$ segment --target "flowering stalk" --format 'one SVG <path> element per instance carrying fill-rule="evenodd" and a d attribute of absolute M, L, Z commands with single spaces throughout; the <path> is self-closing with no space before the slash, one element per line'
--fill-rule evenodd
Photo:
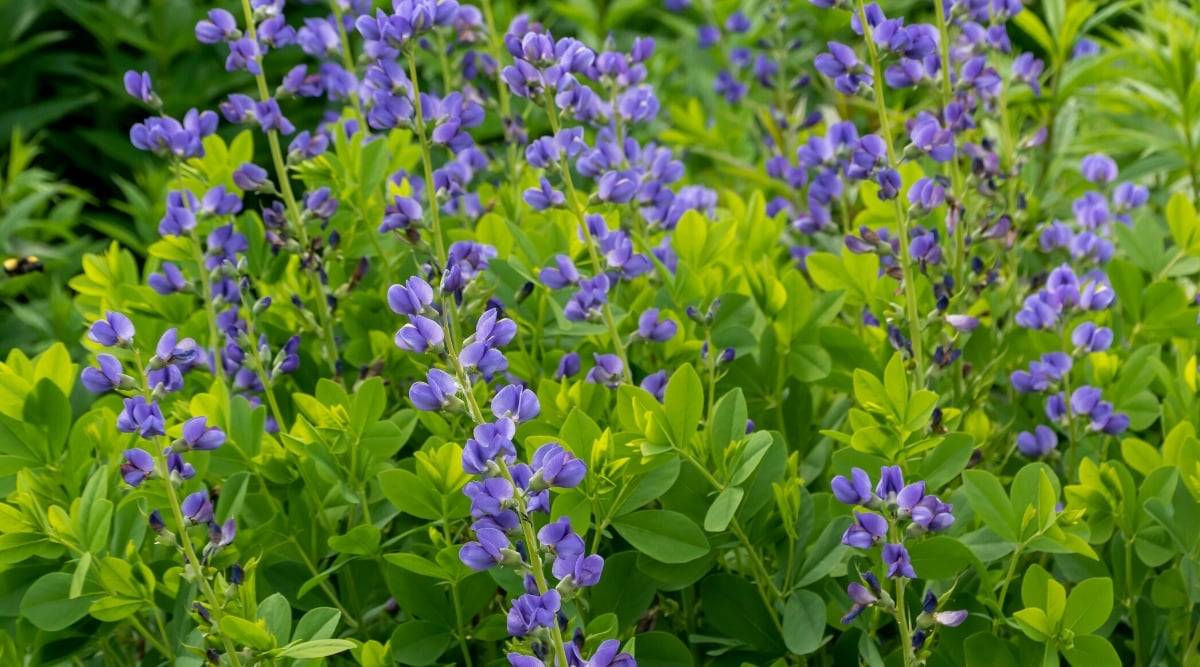
<path fill-rule="evenodd" d="M 347 73 L 354 74 L 356 70 L 355 62 L 347 32 L 345 28 L 344 14 L 339 0 L 330 0 L 329 4 L 337 27 L 341 50 L 340 48 L 344 68 Z M 350 104 L 351 113 L 357 125 L 358 131 L 365 135 L 367 131 L 367 126 L 362 115 L 358 94 L 357 86 L 350 88 L 348 97 Z M 380 257 L 384 257 L 381 252 Z"/>
<path fill-rule="evenodd" d="M 264 128 L 287 212 L 291 217 L 302 252 L 306 251 L 310 246 L 307 230 L 291 185 L 290 179 L 280 146 L 277 130 Z M 315 267 L 305 262 L 301 261 L 313 290 L 316 294 L 318 327 L 322 341 L 323 353 L 328 363 L 336 370 L 338 353 L 332 325 L 332 314 L 319 276 Z M 257 30 L 250 0 L 241 0 L 246 23 L 247 36 L 254 43 L 258 43 Z M 265 102 L 271 99 L 265 76 L 259 67 L 259 73 L 255 74 L 260 100 Z M 348 47 L 347 43 L 343 40 L 343 46 Z"/>
<path fill-rule="evenodd" d="M 205 265 L 204 256 L 198 229 L 193 227 L 190 232 L 190 236 L 194 260 L 197 265 L 202 287 L 202 294 L 207 314 L 209 333 L 209 344 L 207 349 L 211 350 L 213 354 L 212 367 L 218 379 L 224 384 L 226 378 L 224 369 L 218 357 L 220 348 L 220 335 L 217 323 L 217 314 L 213 299 L 213 291 L 210 277 Z M 176 177 L 185 207 L 190 207 L 190 199 L 187 195 L 184 185 L 181 161 L 178 157 L 173 157 Z"/>
<path fill-rule="evenodd" d="M 564 163 L 561 170 L 569 202 L 568 206 L 576 218 L 583 233 L 594 275 L 599 276 L 604 272 L 594 238 L 586 219 L 585 211 L 580 205 L 568 164 Z M 602 312 L 615 351 L 622 364 L 626 374 L 631 374 L 632 370 L 629 364 L 627 353 L 609 303 L 605 300 L 602 306 Z M 552 134 L 558 136 L 560 128 L 552 97 L 547 94 L 545 98 L 545 108 L 551 127 Z M 616 127 L 620 127 L 620 123 L 616 122 Z"/>
<path fill-rule="evenodd" d="M 892 198 L 899 229 L 900 263 L 901 277 L 906 300 L 906 313 L 912 345 L 914 365 L 913 384 L 917 387 L 924 386 L 924 368 L 922 348 L 922 334 L 918 309 L 915 279 L 909 245 L 908 217 L 898 197 Z M 889 164 L 893 168 L 898 165 L 884 91 L 884 80 L 879 55 L 874 42 L 863 0 L 857 0 L 857 9 L 873 70 L 874 101 L 882 135 L 886 148 Z"/>
<path fill-rule="evenodd" d="M 409 44 L 406 49 L 409 68 L 409 76 L 412 93 L 415 125 L 414 130 L 418 138 L 421 151 L 427 194 L 427 201 L 430 209 L 432 233 L 436 253 L 435 258 L 438 264 L 444 267 L 447 259 L 440 223 L 440 209 L 433 172 L 430 142 L 426 132 L 426 127 L 422 105 L 416 64 L 415 45 Z"/>
<path fill-rule="evenodd" d="M 940 41 L 942 80 L 942 104 L 943 112 L 947 109 L 954 99 L 953 85 L 951 79 L 953 68 L 950 52 L 949 21 L 943 0 L 935 0 Z M 957 285 L 963 285 L 968 263 L 966 251 L 966 235 L 965 220 L 958 214 L 953 235 L 955 251 L 952 261 L 956 272 L 955 279 Z M 953 196 L 947 204 L 952 208 L 951 215 L 954 216 L 953 207 L 961 207 L 961 201 L 965 196 L 963 181 L 956 149 L 956 153 L 949 162 L 950 177 Z M 1007 142 L 1007 127 L 1004 128 Z"/>
<path fill-rule="evenodd" d="M 497 82 L 497 92 L 502 125 L 511 119 L 511 97 L 507 86 L 499 76 L 502 69 L 499 64 L 505 51 L 502 34 L 497 31 L 492 4 L 492 0 L 483 0 L 481 4 L 486 26 L 488 31 L 488 46 L 492 57 L 496 62 Z M 506 171 L 514 205 L 514 215 L 519 216 L 521 207 L 514 204 L 520 199 L 518 191 L 521 161 L 519 160 L 518 149 L 515 137 L 508 137 L 506 132 Z"/>

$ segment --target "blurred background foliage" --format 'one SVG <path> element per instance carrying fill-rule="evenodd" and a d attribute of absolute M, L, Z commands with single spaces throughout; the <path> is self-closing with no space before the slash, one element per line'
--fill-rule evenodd
<path fill-rule="evenodd" d="M 71 304 L 67 279 L 79 272 L 82 254 L 118 240 L 140 258 L 155 236 L 167 177 L 161 165 L 128 144 L 128 128 L 143 118 L 146 110 L 123 93 L 121 75 L 128 69 L 149 72 L 169 110 L 212 109 L 229 93 L 250 88 L 250 75 L 226 73 L 220 55 L 194 40 L 194 23 L 219 2 L 204 0 L 0 0 L 0 250 L 0 261 L 31 255 L 39 257 L 45 271 L 3 277 L 0 287 L 0 356 L 15 346 L 33 354 L 58 340 L 76 340 L 83 328 Z M 1051 146 L 1057 137 L 1070 138 L 1079 155 L 1101 149 L 1117 157 L 1129 177 L 1154 176 L 1168 189 L 1186 188 L 1200 196 L 1200 9 L 1193 0 L 1027 1 L 1011 39 L 1053 63 L 1068 60 L 1084 38 L 1099 46 L 1099 56 L 1074 63 L 1041 97 L 1015 100 L 1050 128 Z M 586 41 L 637 34 L 654 36 L 661 44 L 651 77 L 666 84 L 660 95 L 671 129 L 664 135 L 678 148 L 686 148 L 698 174 L 764 180 L 761 165 L 731 162 L 728 155 L 747 154 L 730 148 L 759 141 L 754 120 L 767 106 L 750 98 L 737 108 L 723 104 L 711 86 L 729 45 L 702 51 L 695 42 L 696 27 L 739 8 L 756 16 L 781 0 L 697 0 L 683 14 L 666 11 L 661 0 L 512 0 L 496 4 L 500 25 L 525 10 L 554 30 L 568 26 Z M 809 11 L 807 0 L 790 0 L 797 10 L 792 21 L 793 62 L 807 64 L 837 27 L 821 24 L 830 14 Z M 268 76 L 277 81 L 303 54 L 270 58 Z M 741 40 L 765 45 L 780 36 L 764 32 Z M 887 2 L 897 14 L 923 2 Z M 1047 148 L 1065 166 L 1079 156 Z M 1058 175 L 1059 163 L 1038 165 L 1048 179 Z M 319 119 L 296 117 L 297 126 L 314 126 Z M 324 5 L 313 5 L 306 12 L 320 14 Z"/>

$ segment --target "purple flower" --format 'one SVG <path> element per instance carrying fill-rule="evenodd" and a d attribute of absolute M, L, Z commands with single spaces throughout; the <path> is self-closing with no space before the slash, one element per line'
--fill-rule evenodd
<path fill-rule="evenodd" d="M 119 312 L 106 311 L 104 319 L 95 321 L 89 329 L 88 338 L 94 342 L 106 347 L 129 347 L 135 335 L 135 329 L 129 318 Z"/>
<path fill-rule="evenodd" d="M 194 477 L 196 472 L 193 466 L 185 461 L 182 455 L 171 451 L 170 447 L 164 450 L 168 472 L 173 482 L 177 483 Z"/>
<path fill-rule="evenodd" d="M 658 402 L 662 403 L 665 396 L 665 391 L 668 380 L 666 371 L 660 370 L 645 377 L 640 384 L 639 387 L 653 396 Z"/>
<path fill-rule="evenodd" d="M 658 342 L 664 342 L 672 338 L 678 330 L 678 325 L 671 319 L 659 319 L 659 310 L 655 308 L 647 309 L 639 318 L 636 335 L 643 340 Z"/>
<path fill-rule="evenodd" d="M 412 276 L 403 285 L 397 284 L 391 286 L 388 291 L 387 296 L 389 307 L 397 314 L 413 316 L 423 313 L 433 302 L 433 289 L 428 282 L 418 276 Z"/>
<path fill-rule="evenodd" d="M 457 381 L 450 375 L 444 371 L 435 368 L 428 371 L 427 382 L 417 382 L 412 385 L 409 392 L 409 398 L 417 409 L 427 411 L 437 411 L 452 406 L 459 400 L 456 396 L 460 388 Z"/>
<path fill-rule="evenodd" d="M 848 585 L 847 592 L 853 604 L 849 611 L 842 617 L 841 622 L 846 625 L 859 615 L 867 608 L 877 603 L 879 599 L 870 589 L 858 582 L 853 582 Z"/>
<path fill-rule="evenodd" d="M 869 475 L 862 469 L 856 467 L 852 469 L 850 478 L 840 475 L 834 477 L 831 483 L 832 490 L 837 500 L 846 504 L 867 506 L 876 501 L 876 496 L 872 493 Z"/>
<path fill-rule="evenodd" d="M 125 433 L 138 433 L 142 438 L 150 439 L 155 436 L 165 436 L 165 424 L 163 416 L 157 403 L 147 401 L 144 396 L 138 396 L 124 399 L 124 408 L 118 417 L 116 426 L 119 431 Z"/>
<path fill-rule="evenodd" d="M 1095 153 L 1084 157 L 1081 163 L 1081 171 L 1085 179 L 1091 182 L 1102 186 L 1115 180 L 1118 175 L 1118 167 L 1113 159 L 1101 153 Z"/>
<path fill-rule="evenodd" d="M 154 458 L 150 453 L 138 448 L 124 450 L 125 463 L 121 465 L 121 473 L 125 482 L 133 487 L 138 487 L 144 480 L 152 477 L 155 472 L 155 463 Z"/>
<path fill-rule="evenodd" d="M 1018 56 L 1013 60 L 1012 67 L 1014 78 L 1029 85 L 1036 97 L 1040 97 L 1041 89 L 1039 80 L 1044 70 L 1044 63 L 1032 54 L 1027 52 Z"/>
<path fill-rule="evenodd" d="M 226 71 L 231 72 L 244 70 L 254 75 L 262 75 L 260 63 L 262 52 L 258 42 L 246 37 L 229 42 L 229 52 L 225 64 Z"/>
<path fill-rule="evenodd" d="M 896 496 L 904 487 L 903 475 L 900 466 L 892 466 L 888 467 L 881 467 L 881 477 L 875 491 L 876 496 L 882 500 L 889 503 L 894 502 Z"/>
<path fill-rule="evenodd" d="M 699 27 L 697 35 L 697 43 L 700 48 L 705 49 L 709 48 L 720 41 L 721 33 L 719 27 L 708 25 Z"/>
<path fill-rule="evenodd" d="M 1070 398 L 1070 407 L 1074 415 L 1083 415 L 1091 413 L 1101 402 L 1101 390 L 1097 388 L 1085 385 L 1075 389 Z"/>
<path fill-rule="evenodd" d="M 951 130 L 943 128 L 937 117 L 928 112 L 920 112 L 910 128 L 910 136 L 913 147 L 921 152 L 928 154 L 930 158 L 937 162 L 946 162 L 953 158 L 955 152 L 954 135 Z"/>
<path fill-rule="evenodd" d="M 393 198 L 393 203 L 386 208 L 382 224 L 377 228 L 380 233 L 408 228 L 412 222 L 421 220 L 423 216 L 423 209 L 418 201 L 414 198 L 397 195 Z"/>
<path fill-rule="evenodd" d="M 182 438 L 176 442 L 174 447 L 176 451 L 210 451 L 219 448 L 226 440 L 226 435 L 218 426 L 208 426 L 206 416 L 198 416 L 186 421 L 182 428 Z"/>
<path fill-rule="evenodd" d="M 937 612 L 932 614 L 933 619 L 936 624 L 948 627 L 956 627 L 964 622 L 970 613 L 966 610 L 957 610 L 953 611 Z"/>
<path fill-rule="evenodd" d="M 886 536 L 888 529 L 888 521 L 883 517 L 874 513 L 857 511 L 853 513 L 857 521 L 847 528 L 842 539 L 842 544 L 862 549 L 869 549 Z"/>
<path fill-rule="evenodd" d="M 136 386 L 134 379 L 123 374 L 123 367 L 120 361 L 108 354 L 98 354 L 97 359 L 99 368 L 89 366 L 81 372 L 81 381 L 87 390 L 94 393 L 103 393 L 117 389 L 130 389 Z"/>
<path fill-rule="evenodd" d="M 321 220 L 327 220 L 333 216 L 338 209 L 339 202 L 336 198 L 332 197 L 329 187 L 322 187 L 307 193 L 305 200 L 305 207 L 306 211 Z"/>
<path fill-rule="evenodd" d="M 486 474 L 494 467 L 490 465 L 502 454 L 507 462 L 515 461 L 516 453 L 512 440 L 515 433 L 515 425 L 510 419 L 499 419 L 493 423 L 487 423 L 476 426 L 473 432 L 473 437 L 467 440 L 462 457 L 463 469 L 472 474 Z"/>
<path fill-rule="evenodd" d="M 1026 431 L 1019 433 L 1016 439 L 1017 448 L 1023 455 L 1036 458 L 1044 457 L 1056 448 L 1058 443 L 1057 433 L 1045 425 L 1038 425 L 1032 433 Z"/>
<path fill-rule="evenodd" d="M 233 172 L 232 177 L 236 186 L 245 191 L 259 191 L 268 181 L 268 172 L 263 168 L 250 162 L 246 162 Z"/>
<path fill-rule="evenodd" d="M 1079 325 L 1072 333 L 1072 342 L 1077 348 L 1090 352 L 1102 352 L 1108 349 L 1112 344 L 1114 335 L 1111 329 L 1099 326 L 1089 320 Z"/>
<path fill-rule="evenodd" d="M 620 386 L 624 373 L 624 366 L 620 358 L 613 354 L 594 354 L 595 365 L 588 373 L 584 379 L 588 382 L 603 384 L 610 388 L 614 389 Z"/>
<path fill-rule="evenodd" d="M 474 518 L 498 515 L 509 507 L 514 496 L 514 488 L 507 480 L 501 477 L 490 477 L 485 479 L 469 482 L 463 489 L 464 495 L 471 499 L 471 513 Z"/>
<path fill-rule="evenodd" d="M 237 23 L 232 14 L 226 10 L 218 8 L 209 11 L 206 19 L 197 22 L 195 29 L 195 36 L 198 41 L 205 44 L 214 44 L 219 42 L 237 40 L 240 36 L 240 32 L 237 27 Z"/>
<path fill-rule="evenodd" d="M 221 525 L 214 521 L 209 524 L 209 541 L 204 550 L 204 557 L 206 560 L 222 549 L 230 545 L 234 542 L 236 535 L 236 523 L 234 519 L 230 518 Z"/>
<path fill-rule="evenodd" d="M 553 589 L 542 595 L 530 594 L 522 595 L 514 601 L 513 606 L 508 615 L 507 628 L 510 635 L 521 637 L 528 635 L 540 628 L 551 628 L 555 622 L 561 603 L 561 595 Z"/>
<path fill-rule="evenodd" d="M 189 525 L 205 524 L 211 521 L 213 517 L 213 507 L 208 492 L 204 490 L 200 490 L 189 495 L 181 502 L 181 509 L 185 519 Z"/>
<path fill-rule="evenodd" d="M 945 188 L 937 180 L 929 178 L 921 178 L 910 187 L 907 193 L 907 197 L 913 210 L 913 214 L 919 217 L 927 214 L 945 202 Z"/>
<path fill-rule="evenodd" d="M 955 518 L 951 513 L 953 508 L 951 504 L 945 503 L 933 495 L 924 495 L 910 510 L 911 517 L 913 524 L 928 532 L 935 532 L 944 530 L 954 523 Z"/>
<path fill-rule="evenodd" d="M 536 418 L 540 411 L 540 404 L 536 394 L 531 390 L 523 388 L 518 385 L 507 385 L 497 392 L 491 403 L 491 410 L 497 419 L 509 419 L 516 424 Z"/>
<path fill-rule="evenodd" d="M 578 283 L 581 275 L 569 256 L 559 254 L 554 257 L 556 267 L 542 268 L 537 277 L 550 289 L 560 289 Z"/>
<path fill-rule="evenodd" d="M 597 195 L 601 201 L 619 204 L 627 203 L 632 200 L 638 189 L 638 178 L 635 172 L 629 171 L 609 171 L 602 176 L 597 184 Z"/>
<path fill-rule="evenodd" d="M 509 539 L 502 531 L 490 528 L 479 528 L 474 531 L 477 540 L 464 544 L 459 553 L 460 560 L 471 569 L 477 571 L 486 571 L 499 564 L 506 562 L 519 562 L 520 558 L 511 548 Z"/>
<path fill-rule="evenodd" d="M 912 579 L 916 578 L 916 574 L 911 565 L 909 555 L 903 544 L 892 544 L 888 543 L 883 548 L 882 555 L 883 561 L 887 566 L 887 576 L 890 578 L 902 577 Z"/>
<path fill-rule="evenodd" d="M 411 316 L 410 322 L 399 329 L 394 338 L 395 345 L 402 350 L 419 353 L 423 353 L 440 347 L 444 341 L 444 332 L 442 328 L 436 321 L 420 315 Z"/>
<path fill-rule="evenodd" d="M 581 368 L 581 362 L 579 354 L 575 352 L 567 352 L 560 360 L 555 373 L 555 381 L 561 381 L 565 378 L 569 378 L 574 376 L 580 372 Z"/>
<path fill-rule="evenodd" d="M 532 467 L 536 473 L 530 488 L 538 488 L 536 482 L 540 480 L 547 486 L 562 488 L 573 488 L 581 483 L 586 474 L 586 465 L 572 454 L 557 443 L 547 443 L 539 448 L 535 453 L 532 459 Z"/>
<path fill-rule="evenodd" d="M 192 287 L 192 283 L 188 282 L 177 266 L 168 262 L 162 262 L 162 273 L 151 274 L 146 280 L 150 285 L 150 289 L 154 289 L 158 294 L 166 295 L 178 292 L 188 292 Z"/>
<path fill-rule="evenodd" d="M 124 76 L 124 86 L 127 93 L 131 96 L 147 104 L 154 106 L 159 106 L 160 102 L 152 88 L 152 83 L 150 75 L 146 72 L 139 73 L 131 70 L 126 72 Z"/>
<path fill-rule="evenodd" d="M 967 333 L 972 331 L 978 327 L 979 323 L 979 319 L 966 315 L 948 315 L 944 317 L 946 323 L 956 330 L 963 333 Z"/>
<path fill-rule="evenodd" d="M 543 176 L 539 180 L 539 187 L 526 189 L 523 194 L 523 200 L 536 211 L 543 211 L 552 208 L 565 206 L 565 195 L 561 192 L 554 189 L 548 179 Z"/>

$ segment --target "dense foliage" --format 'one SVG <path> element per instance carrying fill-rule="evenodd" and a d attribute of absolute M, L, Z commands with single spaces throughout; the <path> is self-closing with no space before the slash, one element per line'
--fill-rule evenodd
<path fill-rule="evenodd" d="M 41 5 L 14 1 L 0 62 L 30 62 L 0 89 L 23 90 L 29 104 L 0 117 L 0 130 L 54 121 L 115 95 L 101 122 L 141 109 L 120 141 L 99 130 L 41 136 L 53 156 L 82 141 L 77 169 L 118 168 L 119 204 L 62 181 L 15 130 L 0 185 L 6 325 L 0 342 L 0 665 L 482 665 L 603 667 L 721 665 L 1200 666 L 1200 418 L 1196 276 L 1200 273 L 1200 156 L 1196 136 L 1200 18 L 1180 1 L 960 0 L 870 3 L 859 0 L 496 3 L 245 0 L 208 6 L 63 3 L 105 46 L 104 82 L 69 99 L 39 100 L 34 73 L 50 67 L 61 32 L 33 32 Z"/>

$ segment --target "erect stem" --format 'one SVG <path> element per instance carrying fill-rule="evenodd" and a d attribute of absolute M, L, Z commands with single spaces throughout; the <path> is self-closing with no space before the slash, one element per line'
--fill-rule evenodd
<path fill-rule="evenodd" d="M 603 269 L 594 238 L 588 226 L 584 209 L 579 205 L 577 192 L 573 183 L 569 164 L 564 162 L 561 166 L 562 175 L 567 193 L 568 207 L 577 219 L 583 234 L 592 266 L 594 275 L 599 275 Z M 632 382 L 632 370 L 629 364 L 626 350 L 618 329 L 610 304 L 606 300 L 602 307 L 602 312 L 615 351 L 622 363 L 625 376 L 628 381 Z M 557 135 L 559 131 L 559 123 L 553 101 L 549 95 L 544 95 L 546 108 L 552 132 Z"/>
<path fill-rule="evenodd" d="M 337 347 L 332 325 L 332 315 L 325 293 L 325 288 L 314 265 L 303 260 L 303 253 L 308 252 L 311 247 L 303 218 L 292 188 L 280 145 L 278 132 L 274 130 L 266 130 L 267 137 L 275 171 L 287 212 L 290 218 L 301 249 L 301 264 L 307 274 L 311 286 L 316 295 L 317 319 L 325 358 L 335 372 L 337 368 Z M 242 0 L 248 37 L 257 43 L 257 32 L 250 0 Z M 265 76 L 260 73 L 255 78 L 260 99 L 265 102 L 271 98 Z"/>
<path fill-rule="evenodd" d="M 906 316 L 913 348 L 914 371 L 913 380 L 914 387 L 921 388 L 924 384 L 924 368 L 920 320 L 909 242 L 908 217 L 898 196 L 892 198 L 899 228 L 899 240 L 901 259 L 902 285 L 906 301 Z M 874 102 L 888 156 L 889 167 L 894 168 L 899 166 L 894 145 L 889 116 L 884 91 L 884 83 L 879 55 L 872 38 L 871 29 L 866 16 L 864 0 L 857 0 L 858 12 L 873 70 Z"/>
<path fill-rule="evenodd" d="M 198 231 L 194 227 L 190 232 L 190 238 L 192 242 L 193 258 L 196 263 L 200 277 L 205 308 L 208 316 L 209 340 L 209 346 L 213 354 L 212 358 L 215 375 L 224 385 L 225 375 L 223 366 L 220 360 L 220 337 L 217 325 L 217 314 L 213 304 L 211 281 L 205 265 L 204 256 Z M 190 191 L 185 188 L 184 183 L 181 159 L 173 156 L 172 162 L 182 201 L 185 208 L 190 208 L 188 195 Z"/>
<path fill-rule="evenodd" d="M 413 100 L 415 124 L 414 131 L 417 136 L 421 150 L 427 194 L 427 205 L 430 210 L 432 234 L 436 253 L 435 259 L 444 269 L 447 257 L 440 225 L 440 214 L 433 172 L 431 147 L 426 131 L 425 121 L 421 102 L 414 47 L 409 46 L 407 56 Z"/>
<path fill-rule="evenodd" d="M 942 77 L 942 101 L 943 115 L 942 122 L 946 122 L 945 111 L 953 101 L 954 95 L 951 75 L 953 70 L 949 44 L 949 22 L 942 0 L 935 0 L 940 38 Z M 962 208 L 960 203 L 959 208 L 960 212 L 953 234 L 955 251 L 953 259 L 956 285 L 963 285 L 968 263 L 966 259 L 966 236 L 965 221 L 961 214 Z M 965 195 L 956 144 L 955 151 L 948 165 L 950 173 L 952 193 L 953 197 L 951 201 L 961 202 Z M 953 202 L 947 205 L 954 206 Z"/>

